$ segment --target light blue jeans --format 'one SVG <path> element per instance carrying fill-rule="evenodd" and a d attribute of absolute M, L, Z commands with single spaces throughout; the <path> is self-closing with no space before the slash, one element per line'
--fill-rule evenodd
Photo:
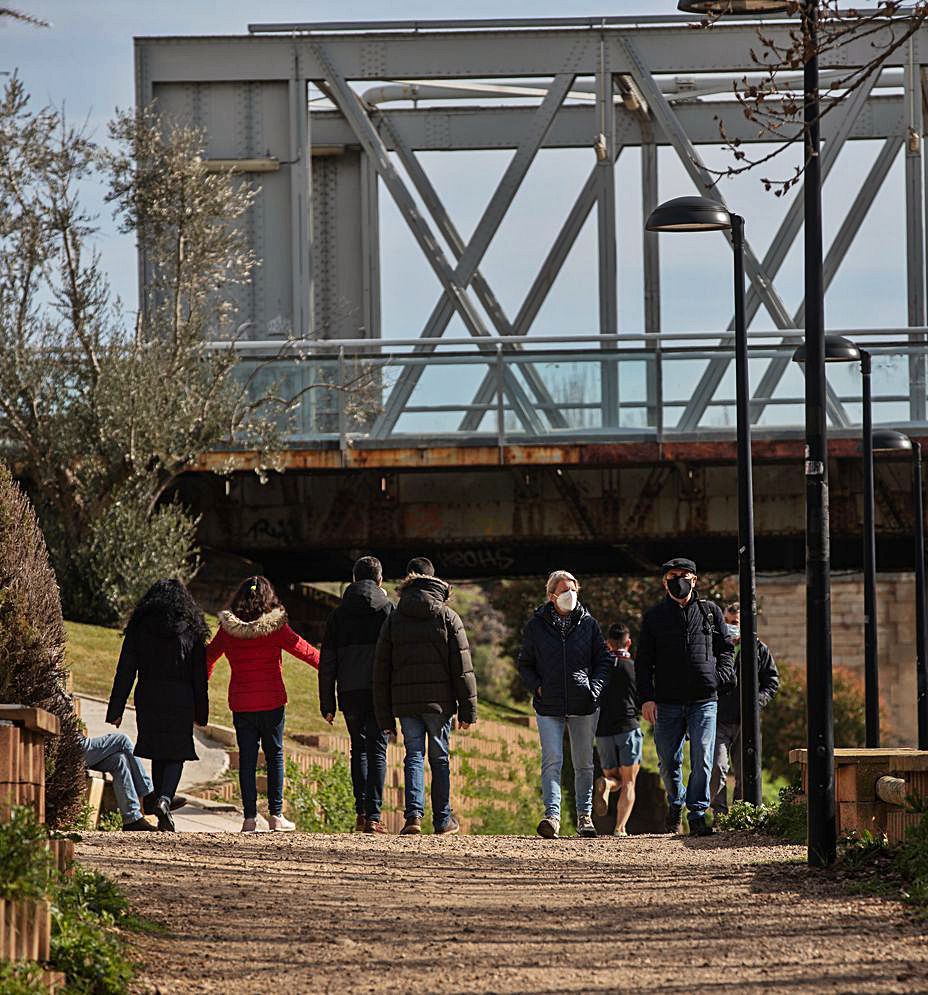
<path fill-rule="evenodd" d="M 424 768 L 427 738 L 428 742 L 427 750 L 431 775 L 431 798 L 433 825 L 436 831 L 442 830 L 451 818 L 449 746 L 451 716 L 435 713 L 425 713 L 418 716 L 401 716 L 400 721 L 405 747 L 404 773 L 405 777 L 405 819 L 424 815 L 425 797 Z"/>
<path fill-rule="evenodd" d="M 572 763 L 574 768 L 576 806 L 578 815 L 591 814 L 594 767 L 593 754 L 593 740 L 598 718 L 598 710 L 591 715 L 577 716 L 547 716 L 536 713 L 542 753 L 541 766 L 542 793 L 546 817 L 560 820 L 561 784 L 561 775 L 563 763 L 563 744 L 565 725 L 569 734 Z"/>
<path fill-rule="evenodd" d="M 710 805 L 710 782 L 713 764 L 716 733 L 717 701 L 681 704 L 658 703 L 657 708 L 657 721 L 654 728 L 654 735 L 661 775 L 669 804 L 681 807 L 685 804 L 691 816 L 703 816 Z M 691 770 L 685 791 L 682 777 L 684 740 L 688 733 L 690 741 L 690 756 Z"/>
<path fill-rule="evenodd" d="M 132 741 L 124 733 L 114 732 L 98 737 L 84 739 L 85 763 L 88 768 L 99 771 L 109 773 L 113 776 L 113 786 L 118 806 L 126 825 L 143 817 L 140 800 L 153 791 L 153 783 L 138 758 L 134 757 Z"/>

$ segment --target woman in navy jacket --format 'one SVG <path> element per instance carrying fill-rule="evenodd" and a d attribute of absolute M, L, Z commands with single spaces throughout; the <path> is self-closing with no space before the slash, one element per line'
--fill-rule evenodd
<path fill-rule="evenodd" d="M 593 743 L 600 697 L 608 681 L 613 663 L 598 623 L 578 601 L 579 583 L 568 571 L 558 570 L 549 575 L 546 586 L 547 601 L 536 610 L 526 626 L 518 662 L 521 677 L 526 689 L 532 692 L 542 750 L 542 786 L 545 814 L 536 831 L 544 838 L 556 838 L 560 828 L 560 785 L 565 725 L 569 735 L 574 769 L 578 836 L 597 836 L 591 817 L 593 780 Z"/>

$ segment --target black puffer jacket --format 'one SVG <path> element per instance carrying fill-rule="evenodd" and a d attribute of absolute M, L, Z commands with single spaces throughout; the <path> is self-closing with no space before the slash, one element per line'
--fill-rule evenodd
<path fill-rule="evenodd" d="M 722 673 L 733 682 L 733 649 L 720 608 L 714 602 L 697 600 L 695 596 L 684 607 L 668 596 L 644 614 L 636 658 L 636 680 L 639 699 L 642 703 L 652 701 L 659 703 L 693 703 L 716 700 L 719 687 L 718 673 Z"/>
<path fill-rule="evenodd" d="M 638 703 L 635 680 L 634 661 L 628 651 L 622 650 L 615 656 L 610 678 L 600 702 L 600 714 L 596 732 L 597 736 L 613 736 L 640 728 Z"/>
<path fill-rule="evenodd" d="M 138 737 L 134 752 L 139 757 L 167 760 L 197 760 L 192 730 L 194 722 L 204 725 L 208 722 L 208 690 L 205 641 L 185 619 L 171 619 L 152 614 L 133 618 L 126 629 L 105 720 L 110 722 L 122 717 L 134 683 Z"/>
<path fill-rule="evenodd" d="M 758 699 L 761 708 L 765 708 L 777 694 L 779 687 L 779 673 L 774 659 L 767 645 L 758 639 L 757 644 L 758 689 Z M 741 708 L 741 690 L 739 686 L 719 697 L 718 714 L 717 722 L 721 724 L 740 724 Z M 735 652 L 735 666 L 740 681 L 741 653 L 740 643 Z"/>
<path fill-rule="evenodd" d="M 597 622 L 584 606 L 577 605 L 563 630 L 556 622 L 554 605 L 548 602 L 538 608 L 526 625 L 518 661 L 519 670 L 524 686 L 533 693 L 533 706 L 538 714 L 551 716 L 590 715 L 596 710 L 601 694 L 613 668 L 613 660 Z"/>
<path fill-rule="evenodd" d="M 467 637 L 460 616 L 446 604 L 450 594 L 450 585 L 435 577 L 412 574 L 402 582 L 398 607 L 383 624 L 376 648 L 373 685 L 375 713 L 382 729 L 393 728 L 395 717 L 414 716 L 428 713 L 457 714 L 461 722 L 476 722 L 477 689 Z"/>
<path fill-rule="evenodd" d="M 321 649 L 319 672 L 319 696 L 322 715 L 334 714 L 336 710 L 336 691 L 339 706 L 343 712 L 366 709 L 372 700 L 373 670 L 376 644 L 384 622 L 393 610 L 393 606 L 383 590 L 373 580 L 363 580 L 349 584 L 342 597 L 342 604 L 333 611 L 328 618 Z"/>

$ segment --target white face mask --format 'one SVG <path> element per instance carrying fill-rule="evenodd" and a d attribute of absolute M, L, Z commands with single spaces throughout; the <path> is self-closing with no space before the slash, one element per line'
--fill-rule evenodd
<path fill-rule="evenodd" d="M 573 611 L 577 604 L 577 592 L 573 590 L 568 590 L 557 596 L 556 601 L 558 608 L 565 613 Z"/>

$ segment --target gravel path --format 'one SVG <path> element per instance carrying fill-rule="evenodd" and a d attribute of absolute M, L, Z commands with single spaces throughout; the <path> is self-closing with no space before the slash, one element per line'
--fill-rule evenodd
<path fill-rule="evenodd" d="M 444 992 L 690 992 L 702 989 L 735 992 L 928 992 L 928 926 L 913 922 L 898 903 L 850 895 L 829 875 L 808 871 L 803 847 L 759 843 L 744 833 L 691 842 L 679 836 L 546 841 L 514 837 L 386 838 L 292 834 L 144 836 L 92 833 L 78 847 L 79 858 L 119 879 L 139 911 L 169 926 L 171 935 L 133 940 L 144 966 L 136 990 L 167 993 Z"/>

